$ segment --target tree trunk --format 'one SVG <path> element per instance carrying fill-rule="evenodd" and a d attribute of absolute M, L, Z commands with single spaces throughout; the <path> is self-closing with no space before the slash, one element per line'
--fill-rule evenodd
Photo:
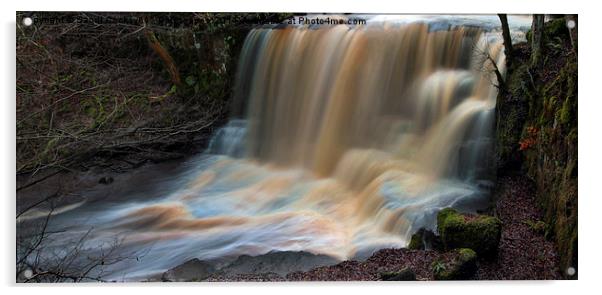
<path fill-rule="evenodd" d="M 150 46 L 156 54 L 160 57 L 164 64 L 168 72 L 173 83 L 178 86 L 182 86 L 180 77 L 179 72 L 176 65 L 168 51 L 162 46 L 160 42 L 156 37 L 153 31 L 146 29 L 145 34 L 149 42 Z"/>
<path fill-rule="evenodd" d="M 531 67 L 538 67 L 541 61 L 542 49 L 542 44 L 544 25 L 544 14 L 537 14 L 533 15 L 533 19 L 531 31 L 531 46 L 532 50 L 531 57 Z"/>
<path fill-rule="evenodd" d="M 498 14 L 499 17 L 501 22 L 502 28 L 503 41 L 505 49 L 506 61 L 506 65 L 509 67 L 512 61 L 513 55 L 512 41 L 511 38 L 506 14 Z"/>

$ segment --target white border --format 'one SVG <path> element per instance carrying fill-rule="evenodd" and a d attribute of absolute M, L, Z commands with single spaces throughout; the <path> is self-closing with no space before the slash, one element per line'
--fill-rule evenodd
<path fill-rule="evenodd" d="M 2 174 L 0 178 L 2 191 L 2 240 L 0 244 L 1 261 L 0 274 L 3 291 L 9 294 L 104 294 L 111 292 L 160 294 L 183 291 L 208 294 L 220 293 L 235 294 L 303 294 L 309 292 L 363 294 L 374 291 L 399 294 L 466 294 L 473 293 L 500 294 L 527 293 L 564 294 L 577 293 L 591 289 L 599 289 L 597 282 L 602 267 L 598 248 L 601 244 L 600 213 L 602 195 L 599 190 L 600 176 L 600 132 L 601 92 L 598 88 L 601 68 L 599 54 L 601 11 L 596 9 L 596 1 L 520 0 L 475 0 L 383 1 L 379 0 L 359 1 L 346 0 L 266 1 L 236 0 L 226 2 L 185 0 L 163 1 L 148 0 L 144 1 L 105 0 L 97 1 L 30 1 L 24 2 L 2 1 L 2 60 L 1 80 L 4 96 L 0 98 L 2 115 Z M 579 281 L 555 281 L 551 282 L 527 281 L 500 282 L 496 281 L 462 282 L 423 282 L 391 284 L 357 283 L 322 283 L 250 284 L 246 283 L 216 284 L 109 284 L 101 288 L 94 284 L 31 286 L 15 286 L 14 282 L 15 146 L 15 14 L 16 10 L 93 11 L 153 11 L 308 12 L 408 13 L 521 13 L 579 13 L 579 19 L 579 136 L 580 181 L 579 192 L 579 231 L 581 235 L 579 243 Z"/>

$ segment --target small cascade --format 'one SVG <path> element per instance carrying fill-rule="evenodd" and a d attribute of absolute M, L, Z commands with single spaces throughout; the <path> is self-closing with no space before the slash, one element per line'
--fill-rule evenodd
<path fill-rule="evenodd" d="M 225 126 L 220 128 L 213 136 L 208 145 L 206 153 L 211 154 L 225 155 L 238 158 L 244 157 L 246 136 L 247 132 L 246 121 L 238 119 L 232 119 Z"/>

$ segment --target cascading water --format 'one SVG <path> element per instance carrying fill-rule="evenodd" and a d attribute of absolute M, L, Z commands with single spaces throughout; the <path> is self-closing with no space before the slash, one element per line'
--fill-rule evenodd
<path fill-rule="evenodd" d="M 134 278 L 161 271 L 192 258 L 213 260 L 245 254 L 256 255 L 275 250 L 303 250 L 344 259 L 362 257 L 381 247 L 405 247 L 412 233 L 420 227 L 435 228 L 435 213 L 441 208 L 451 206 L 473 211 L 487 201 L 487 187 L 491 180 L 492 131 L 496 91 L 491 60 L 504 72 L 502 43 L 491 39 L 492 34 L 478 27 L 424 22 L 397 22 L 380 21 L 364 26 L 281 26 L 250 31 L 242 50 L 234 103 L 241 114 L 216 133 L 205 153 L 189 163 L 191 167 L 163 197 L 149 201 L 129 202 L 95 214 L 95 222 L 108 225 L 98 230 L 97 238 L 126 233 L 125 245 L 134 248 L 153 246 L 140 261 L 123 263 L 114 269 L 116 278 Z"/>
<path fill-rule="evenodd" d="M 433 227 L 433 212 L 442 207 L 477 202 L 487 195 L 478 187 L 491 179 L 491 137 L 496 91 L 491 74 L 493 59 L 499 67 L 504 64 L 501 43 L 492 43 L 480 29 L 463 27 L 434 31 L 425 23 L 376 26 L 361 29 L 338 26 L 325 28 L 289 27 L 278 29 L 257 29 L 250 33 L 243 48 L 240 72 L 247 75 L 239 78 L 236 97 L 242 102 L 248 102 L 246 115 L 247 125 L 238 127 L 246 140 L 229 141 L 235 146 L 224 146 L 221 154 L 232 155 L 231 150 L 245 150 L 245 158 L 271 167 L 275 170 L 300 169 L 315 183 L 304 188 L 303 195 L 293 198 L 287 194 L 300 185 L 295 181 L 292 186 L 278 181 L 279 175 L 272 176 L 262 185 L 279 187 L 278 191 L 266 197 L 295 206 L 284 206 L 278 210 L 310 210 L 321 217 L 334 217 L 330 221 L 343 228 L 350 243 L 345 252 L 327 253 L 347 258 L 364 245 L 388 243 L 404 245 L 412 231 L 420 226 Z"/>

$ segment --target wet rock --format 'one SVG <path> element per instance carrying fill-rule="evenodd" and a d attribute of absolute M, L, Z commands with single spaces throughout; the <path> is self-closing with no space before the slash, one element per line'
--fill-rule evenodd
<path fill-rule="evenodd" d="M 410 242 L 408 246 L 408 249 L 417 250 L 421 250 L 425 249 L 424 240 L 424 229 L 420 229 L 419 231 L 411 236 L 411 238 Z"/>
<path fill-rule="evenodd" d="M 427 229 L 421 228 L 416 233 L 412 235 L 411 240 L 408 246 L 408 249 L 417 250 L 433 250 L 431 249 L 439 250 L 444 249 L 440 238 L 432 231 Z"/>
<path fill-rule="evenodd" d="M 501 236 L 502 224 L 498 218 L 485 215 L 472 215 L 462 214 L 451 208 L 447 208 L 442 210 L 438 213 L 437 220 L 438 231 L 445 249 L 449 250 L 457 248 L 470 248 L 484 258 L 490 258 L 495 256 L 497 252 Z"/>
<path fill-rule="evenodd" d="M 416 279 L 416 275 L 412 270 L 408 268 L 405 268 L 397 272 L 385 272 L 380 274 L 380 279 L 384 281 L 415 281 Z"/>
<path fill-rule="evenodd" d="M 229 275 L 248 274 L 275 273 L 283 276 L 289 273 L 297 271 L 306 271 L 321 266 L 332 265 L 340 262 L 332 257 L 325 255 L 318 255 L 302 251 L 297 252 L 293 251 L 277 251 L 257 256 L 241 255 L 233 262 L 219 271 Z"/>
<path fill-rule="evenodd" d="M 433 262 L 431 266 L 435 280 L 467 280 L 473 278 L 477 270 L 477 254 L 473 250 L 465 248 L 453 250 L 454 254 L 452 260 L 446 263 L 446 262 L 439 260 Z"/>
<path fill-rule="evenodd" d="M 195 258 L 184 263 L 169 270 L 164 273 L 162 277 L 162 281 L 173 282 L 179 282 L 200 281 L 205 279 L 215 272 L 216 270 L 213 265 Z"/>
<path fill-rule="evenodd" d="M 100 184 L 104 184 L 106 185 L 111 184 L 114 180 L 111 176 L 108 176 L 100 178 L 99 182 Z"/>

